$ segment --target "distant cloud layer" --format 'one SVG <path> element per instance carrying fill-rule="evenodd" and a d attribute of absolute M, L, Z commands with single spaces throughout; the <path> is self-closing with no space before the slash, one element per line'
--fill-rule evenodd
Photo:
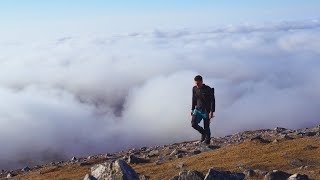
<path fill-rule="evenodd" d="M 313 126 L 320 123 L 320 78 L 320 22 L 316 20 L 301 22 L 286 22 L 258 25 L 230 26 L 200 30 L 185 29 L 167 32 L 158 31 L 89 37 L 62 37 L 56 40 L 35 40 L 31 42 L 12 41 L 8 42 L 0 42 L 0 119 L 0 168 L 10 168 L 84 155 L 110 152 L 128 148 L 169 143 L 200 138 L 190 125 L 191 91 L 194 76 L 198 74 L 204 75 L 204 83 L 216 88 L 216 116 L 211 124 L 212 136 L 222 136 L 244 130 L 282 126 L 289 128 L 301 128 Z"/>

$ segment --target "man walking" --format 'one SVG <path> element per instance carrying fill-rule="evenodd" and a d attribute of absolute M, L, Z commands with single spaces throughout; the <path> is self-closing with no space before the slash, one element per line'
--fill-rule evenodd
<path fill-rule="evenodd" d="M 215 102 L 214 89 L 207 85 L 203 83 L 203 79 L 202 76 L 198 75 L 194 78 L 195 85 L 192 89 L 192 109 L 191 113 L 192 119 L 191 121 L 192 127 L 201 133 L 201 142 L 205 142 L 206 144 L 210 144 L 211 135 L 210 128 L 210 119 L 213 118 L 213 112 L 215 112 Z M 198 125 L 203 118 L 204 125 L 204 128 Z"/>

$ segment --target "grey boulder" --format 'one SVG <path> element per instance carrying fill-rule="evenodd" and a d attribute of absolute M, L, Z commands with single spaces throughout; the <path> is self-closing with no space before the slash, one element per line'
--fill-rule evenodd
<path fill-rule="evenodd" d="M 287 180 L 309 180 L 308 176 L 306 175 L 298 174 L 294 174 L 290 176 Z"/>
<path fill-rule="evenodd" d="M 173 177 L 169 180 L 202 180 L 204 179 L 204 175 L 200 172 L 193 170 L 184 170 L 180 172 L 179 175 Z"/>
<path fill-rule="evenodd" d="M 292 175 L 290 174 L 282 171 L 274 170 L 269 172 L 265 175 L 264 180 L 286 180 Z"/>
<path fill-rule="evenodd" d="M 209 170 L 204 179 L 205 180 L 244 180 L 245 178 L 245 174 L 241 173 L 236 173 L 228 171 L 217 171 L 213 169 L 209 169 Z"/>
<path fill-rule="evenodd" d="M 133 170 L 131 166 L 130 166 L 123 160 L 115 160 L 117 161 L 113 161 L 110 163 L 105 163 L 96 165 L 92 167 L 91 168 L 91 175 L 97 179 L 100 180 L 138 180 L 139 178 L 138 174 Z"/>

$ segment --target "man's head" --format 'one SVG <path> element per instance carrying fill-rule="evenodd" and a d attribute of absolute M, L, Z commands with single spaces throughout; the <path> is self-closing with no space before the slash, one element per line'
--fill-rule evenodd
<path fill-rule="evenodd" d="M 196 88 L 201 88 L 203 84 L 203 81 L 202 76 L 198 75 L 197 76 L 196 75 L 194 79 L 195 85 L 198 87 Z"/>

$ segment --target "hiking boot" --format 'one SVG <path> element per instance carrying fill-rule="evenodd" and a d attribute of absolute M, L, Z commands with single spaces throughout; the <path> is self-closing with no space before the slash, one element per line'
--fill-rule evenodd
<path fill-rule="evenodd" d="M 199 142 L 204 142 L 206 137 L 205 133 L 204 135 L 203 133 L 201 136 L 201 141 Z"/>
<path fill-rule="evenodd" d="M 210 138 L 207 138 L 204 140 L 205 144 L 209 145 L 210 143 Z"/>

